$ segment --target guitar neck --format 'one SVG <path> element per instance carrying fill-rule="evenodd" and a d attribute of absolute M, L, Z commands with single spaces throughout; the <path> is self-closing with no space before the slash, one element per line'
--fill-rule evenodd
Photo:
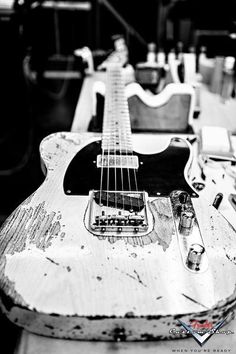
<path fill-rule="evenodd" d="M 127 99 L 125 95 L 125 86 L 122 72 L 122 68 L 118 64 L 114 65 L 114 64 L 107 68 L 107 81 L 106 90 L 105 105 L 103 121 L 102 148 L 104 152 L 113 152 L 111 153 L 122 152 L 131 153 L 133 150 L 132 145 L 132 141 L 130 121 L 128 105 Z"/>

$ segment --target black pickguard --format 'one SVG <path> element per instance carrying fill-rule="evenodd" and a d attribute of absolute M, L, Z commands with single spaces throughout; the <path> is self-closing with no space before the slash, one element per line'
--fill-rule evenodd
<path fill-rule="evenodd" d="M 156 154 L 146 155 L 134 152 L 133 154 L 138 156 L 139 162 L 139 167 L 136 173 L 137 187 L 138 191 L 146 191 L 151 196 L 155 196 L 158 194 L 165 196 L 170 194 L 173 190 L 181 190 L 185 191 L 191 195 L 196 196 L 195 192 L 186 181 L 184 177 L 184 168 L 189 158 L 190 152 L 189 147 L 183 139 L 173 138 L 166 150 Z M 101 146 L 101 141 L 97 141 L 87 145 L 75 155 L 68 167 L 64 179 L 64 193 L 71 195 L 88 195 L 90 190 L 100 190 L 101 168 L 97 168 L 96 162 L 97 156 L 102 153 Z M 103 179 L 102 190 L 136 190 L 136 184 L 134 170 L 130 169 L 128 174 L 127 169 L 109 169 L 109 177 L 107 173 L 108 169 L 103 168 Z M 115 179 L 117 187 L 115 189 Z M 109 186 L 107 187 L 109 179 Z"/>

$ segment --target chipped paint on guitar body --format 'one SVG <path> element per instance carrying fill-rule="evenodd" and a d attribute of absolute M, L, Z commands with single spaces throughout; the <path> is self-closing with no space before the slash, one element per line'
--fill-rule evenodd
<path fill-rule="evenodd" d="M 89 340 L 148 340 L 178 337 L 169 332 L 171 328 L 176 327 L 180 318 L 187 324 L 191 319 L 211 321 L 215 323 L 229 315 L 227 321 L 231 319 L 236 297 L 235 289 L 236 269 L 234 258 L 236 253 L 235 232 L 218 211 L 199 198 L 192 199 L 208 255 L 209 267 L 204 273 L 198 274 L 188 271 L 183 265 L 173 220 L 170 200 L 169 196 L 151 197 L 148 206 L 153 219 L 153 228 L 146 238 L 111 237 L 106 239 L 94 236 L 85 226 L 85 216 L 88 205 L 88 195 L 66 195 L 63 190 L 63 181 L 67 168 L 78 151 L 97 139 L 88 134 L 58 133 L 45 138 L 41 144 L 41 157 L 48 173 L 44 182 L 35 193 L 17 208 L 2 226 L 0 236 L 0 268 L 1 308 L 11 321 L 35 333 L 56 337 Z M 187 168 L 184 174 L 187 178 Z M 153 139 L 153 146 L 157 144 Z"/>

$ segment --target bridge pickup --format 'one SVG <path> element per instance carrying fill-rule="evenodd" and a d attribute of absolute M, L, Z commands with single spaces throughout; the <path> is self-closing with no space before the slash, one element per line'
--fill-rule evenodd
<path fill-rule="evenodd" d="M 97 158 L 97 167 L 100 168 L 104 167 L 105 168 L 121 168 L 138 169 L 139 165 L 138 156 L 134 155 L 117 155 L 111 154 L 109 155 L 98 155 Z"/>
<path fill-rule="evenodd" d="M 98 191 L 94 193 L 94 198 L 97 204 L 101 204 L 110 207 L 114 207 L 120 209 L 137 212 L 142 210 L 143 209 L 145 204 L 144 203 L 143 193 L 122 192 Z"/>

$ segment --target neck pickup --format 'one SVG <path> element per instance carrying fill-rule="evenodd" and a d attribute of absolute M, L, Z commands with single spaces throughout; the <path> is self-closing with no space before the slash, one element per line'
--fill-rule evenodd
<path fill-rule="evenodd" d="M 105 154 L 101 155 L 97 155 L 97 167 L 100 168 L 123 168 L 134 169 L 138 169 L 139 165 L 138 157 L 135 155 L 128 155 Z"/>

